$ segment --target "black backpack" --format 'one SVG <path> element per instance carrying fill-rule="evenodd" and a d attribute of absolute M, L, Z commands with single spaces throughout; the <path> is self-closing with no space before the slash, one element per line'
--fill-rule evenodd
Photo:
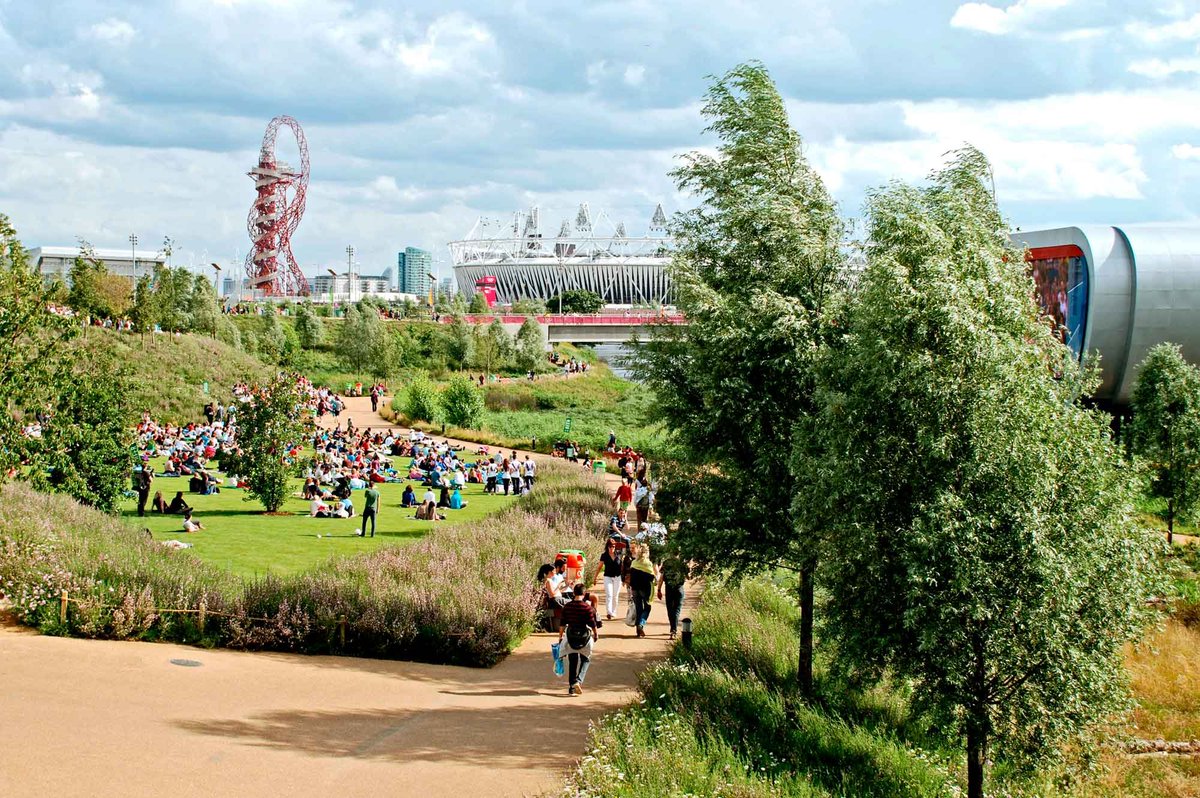
<path fill-rule="evenodd" d="M 574 624 L 568 625 L 566 635 L 569 646 L 573 648 L 582 648 L 586 646 L 591 637 L 591 631 L 590 626 Z"/>

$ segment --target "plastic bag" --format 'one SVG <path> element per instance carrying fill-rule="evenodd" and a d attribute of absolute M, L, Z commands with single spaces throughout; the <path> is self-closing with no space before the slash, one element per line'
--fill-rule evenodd
<path fill-rule="evenodd" d="M 559 641 L 551 644 L 552 657 L 554 658 L 554 665 L 553 667 L 555 676 L 560 677 L 564 675 L 565 671 L 564 661 L 561 648 Z"/>
<path fill-rule="evenodd" d="M 627 604 L 627 610 L 625 618 L 625 625 L 632 627 L 637 625 L 637 612 L 635 602 L 629 601 Z"/>

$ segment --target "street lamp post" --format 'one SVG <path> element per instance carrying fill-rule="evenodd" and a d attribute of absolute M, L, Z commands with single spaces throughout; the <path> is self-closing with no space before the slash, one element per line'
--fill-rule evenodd
<path fill-rule="evenodd" d="M 434 306 L 434 291 L 436 283 L 436 277 L 431 273 L 427 272 L 427 276 L 430 280 L 429 299 L 429 306 L 432 314 Z"/>
<path fill-rule="evenodd" d="M 355 285 L 356 281 L 354 273 L 353 258 L 355 251 L 353 245 L 348 245 L 345 250 L 347 255 L 347 262 L 348 292 L 349 302 L 353 303 L 355 300 Z"/>
<path fill-rule="evenodd" d="M 136 283 L 138 278 L 136 254 L 136 247 L 138 243 L 138 236 L 132 233 L 129 237 L 129 241 L 131 245 L 133 266 L 133 274 L 134 282 Z"/>
<path fill-rule="evenodd" d="M 334 313 L 334 295 L 336 284 L 337 274 L 335 270 L 331 269 L 327 269 L 327 271 L 331 277 L 330 288 L 330 308 L 329 314 L 332 319 Z"/>
<path fill-rule="evenodd" d="M 220 296 L 220 289 L 219 285 L 221 268 L 218 263 L 212 261 L 211 265 L 214 269 L 214 289 L 219 299 Z M 212 332 L 212 336 L 215 340 L 217 332 L 217 321 L 214 317 Z M 221 306 L 224 311 L 224 304 L 222 301 Z"/>

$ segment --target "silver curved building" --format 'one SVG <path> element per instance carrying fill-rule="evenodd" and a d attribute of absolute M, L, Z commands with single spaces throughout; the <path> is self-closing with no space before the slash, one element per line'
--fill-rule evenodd
<path fill-rule="evenodd" d="M 1200 226 L 1081 226 L 1013 233 L 1015 244 L 1026 247 L 1041 306 L 1056 321 L 1066 343 L 1077 353 L 1099 353 L 1102 381 L 1094 398 L 1118 405 L 1128 404 L 1136 378 L 1136 367 L 1155 344 L 1168 341 L 1181 345 L 1184 356 L 1192 363 L 1200 363 Z"/>
<path fill-rule="evenodd" d="M 458 289 L 468 296 L 485 286 L 495 289 L 499 302 L 506 303 L 521 299 L 550 299 L 565 290 L 586 290 L 598 294 L 610 305 L 665 305 L 674 302 L 668 268 L 673 244 L 665 232 L 666 217 L 660 205 L 655 208 L 646 236 L 628 236 L 624 223 L 612 223 L 603 211 L 594 218 L 586 202 L 579 209 L 573 226 L 569 220 L 563 220 L 556 237 L 546 237 L 541 233 L 539 208 L 516 213 L 510 225 L 480 218 L 465 239 L 449 243 Z"/>

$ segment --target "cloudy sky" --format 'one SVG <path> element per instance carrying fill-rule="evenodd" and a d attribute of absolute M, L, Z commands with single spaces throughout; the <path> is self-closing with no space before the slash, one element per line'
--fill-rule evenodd
<path fill-rule="evenodd" d="M 479 216 L 505 218 L 518 208 L 539 204 L 549 233 L 585 199 L 640 234 L 658 201 L 670 212 L 688 204 L 666 176 L 678 153 L 708 144 L 697 109 L 706 78 L 749 58 L 762 60 L 777 80 L 813 160 L 850 216 L 858 215 L 866 187 L 894 178 L 920 180 L 950 148 L 970 141 L 993 159 L 998 194 L 1013 223 L 1024 228 L 1061 223 L 1189 220 L 1200 205 L 1200 0 L 787 0 L 701 4 L 679 0 L 372 3 L 329 0 L 0 0 L 0 212 L 12 217 L 27 245 L 72 244 L 80 236 L 98 247 L 124 247 L 131 232 L 145 243 L 174 238 L 178 263 L 231 262 L 249 249 L 244 220 L 254 194 L 249 177 L 266 124 L 277 113 L 299 118 L 307 135 L 312 167 L 307 210 L 293 247 L 308 272 L 336 263 L 353 243 L 364 273 L 386 267 L 407 244 L 431 249 L 445 262 L 447 241 L 463 236 Z M 288 160 L 295 146 L 281 135 L 281 155 Z"/>

